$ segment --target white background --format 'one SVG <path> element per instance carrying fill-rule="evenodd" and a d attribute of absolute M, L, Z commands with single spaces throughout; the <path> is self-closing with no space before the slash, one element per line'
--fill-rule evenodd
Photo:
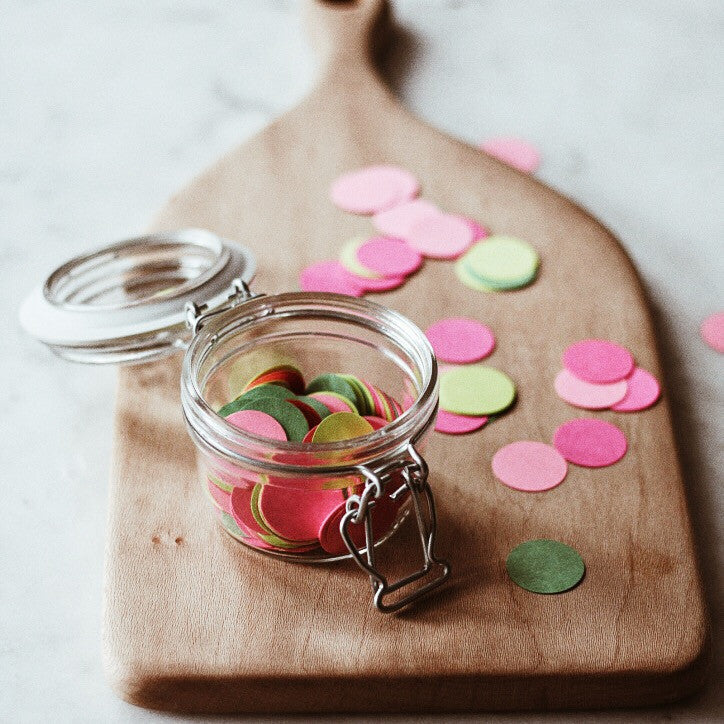
<path fill-rule="evenodd" d="M 157 721 L 167 718 L 117 701 L 102 678 L 100 634 L 103 549 L 115 371 L 64 364 L 19 331 L 18 302 L 47 271 L 68 256 L 104 242 L 136 234 L 168 196 L 210 162 L 301 99 L 313 81 L 313 64 L 299 27 L 296 2 L 264 0 L 44 0 L 6 0 L 0 6 L 0 255 L 2 316 L 0 409 L 2 417 L 3 521 L 0 540 L 0 718 L 10 721 Z M 722 516 L 722 357 L 705 347 L 697 334 L 701 319 L 724 305 L 722 225 L 724 6 L 719 0 L 550 1 L 546 2 L 400 0 L 394 4 L 402 28 L 384 72 L 403 101 L 428 122 L 473 143 L 495 134 L 516 134 L 534 141 L 545 155 L 539 177 L 588 207 L 620 236 L 642 273 L 655 309 L 712 618 L 722 618 Z M 704 694 L 671 709 L 628 713 L 528 717 L 528 721 L 711 719 L 724 715 L 721 696 L 712 685 Z M 713 673 L 721 686 L 721 655 Z"/>

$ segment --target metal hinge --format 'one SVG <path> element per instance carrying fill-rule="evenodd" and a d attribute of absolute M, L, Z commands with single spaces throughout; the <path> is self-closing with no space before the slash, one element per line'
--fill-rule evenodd
<path fill-rule="evenodd" d="M 209 309 L 209 304 L 203 304 L 199 305 L 194 302 L 187 302 L 185 306 L 186 319 L 186 323 L 194 336 L 210 318 L 226 311 L 242 303 L 264 295 L 260 293 L 252 293 L 248 285 L 243 279 L 236 278 L 232 281 L 231 290 L 226 301 L 220 305 Z"/>

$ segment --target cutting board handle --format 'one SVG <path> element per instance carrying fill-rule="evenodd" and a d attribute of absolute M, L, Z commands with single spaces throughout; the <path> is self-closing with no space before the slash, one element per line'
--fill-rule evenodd
<path fill-rule="evenodd" d="M 390 36 L 391 24 L 390 20 L 391 16 L 388 0 L 305 0 L 303 10 L 305 23 L 311 42 L 321 61 L 323 74 L 346 72 L 353 68 L 357 70 L 365 69 L 374 71 L 374 61 L 381 47 Z"/>

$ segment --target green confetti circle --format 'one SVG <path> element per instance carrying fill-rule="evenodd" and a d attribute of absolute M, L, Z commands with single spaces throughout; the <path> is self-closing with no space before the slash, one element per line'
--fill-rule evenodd
<path fill-rule="evenodd" d="M 506 560 L 506 569 L 512 581 L 522 588 L 535 593 L 548 594 L 560 593 L 571 589 L 581 581 L 585 572 L 585 564 L 578 552 L 566 544 L 551 539 L 539 539 L 524 542 L 513 549 Z"/>

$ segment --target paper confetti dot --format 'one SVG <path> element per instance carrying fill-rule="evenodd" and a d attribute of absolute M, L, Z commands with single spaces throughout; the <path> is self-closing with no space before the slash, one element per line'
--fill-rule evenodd
<path fill-rule="evenodd" d="M 473 241 L 473 230 L 468 222 L 453 215 L 439 213 L 435 215 L 420 218 L 411 224 L 409 230 L 404 239 L 414 248 L 427 257 L 441 259 L 454 259 L 458 257 L 469 248 Z"/>
<path fill-rule="evenodd" d="M 563 354 L 563 365 L 578 378 L 585 381 L 601 384 L 617 382 L 629 376 L 634 366 L 634 361 L 630 352 L 624 347 L 611 341 L 600 339 L 587 339 L 570 345 Z"/>
<path fill-rule="evenodd" d="M 422 257 L 419 252 L 411 248 L 405 241 L 388 237 L 374 237 L 363 244 L 357 251 L 357 258 L 364 266 L 384 276 L 398 277 L 402 275 L 409 275 L 418 269 L 422 262 Z"/>
<path fill-rule="evenodd" d="M 495 339 L 491 330 L 485 325 L 475 320 L 461 317 L 453 317 L 440 320 L 429 327 L 425 333 L 439 359 L 446 362 L 461 364 L 479 361 L 491 354 L 495 346 Z"/>
<path fill-rule="evenodd" d="M 532 144 L 519 138 L 511 137 L 496 137 L 484 141 L 480 146 L 482 150 L 504 163 L 524 173 L 531 173 L 538 169 L 540 162 L 540 153 Z"/>
<path fill-rule="evenodd" d="M 320 526 L 330 513 L 345 501 L 341 490 L 301 490 L 273 485 L 263 485 L 259 497 L 259 510 L 267 526 L 278 536 L 296 542 L 306 543 L 316 540 Z"/>
<path fill-rule="evenodd" d="M 554 386 L 557 393 L 562 399 L 572 405 L 583 409 L 596 410 L 606 409 L 621 401 L 627 393 L 628 384 L 626 380 L 605 384 L 592 383 L 581 380 L 569 371 L 564 369 L 559 372 L 555 379 Z"/>
<path fill-rule="evenodd" d="M 530 441 L 518 441 L 509 444 L 498 450 L 492 458 L 492 468 L 495 475 L 502 483 L 511 488 L 523 491 L 536 492 L 548 490 L 560 484 L 566 476 L 568 468 L 566 461 L 555 448 L 542 442 Z"/>
<path fill-rule="evenodd" d="M 627 450 L 627 441 L 625 435 L 617 426 L 603 420 L 592 418 L 572 419 L 558 427 L 554 434 L 553 445 L 566 460 L 579 466 L 595 468 L 603 467 L 614 464 L 624 456 Z"/>
<path fill-rule="evenodd" d="M 357 258 L 357 251 L 361 245 L 365 243 L 369 237 L 362 237 L 356 237 L 346 242 L 341 249 L 339 257 L 340 262 L 345 269 L 352 274 L 358 277 L 376 279 L 380 278 L 380 275 L 361 264 Z"/>
<path fill-rule="evenodd" d="M 530 244 L 514 237 L 496 235 L 488 237 L 485 241 L 476 243 L 462 258 L 465 269 L 483 284 L 500 291 L 516 289 L 526 285 L 534 280 L 539 266 L 539 256 Z"/>
<path fill-rule="evenodd" d="M 273 417 L 267 413 L 251 409 L 236 411 L 226 417 L 227 422 L 245 431 L 264 437 L 275 440 L 287 440 L 287 435 L 282 425 Z"/>
<path fill-rule="evenodd" d="M 339 262 L 332 260 L 313 263 L 301 271 L 300 278 L 300 287 L 303 291 L 342 294 L 354 297 L 361 297 L 364 291 L 345 268 Z"/>
<path fill-rule="evenodd" d="M 440 391 L 440 406 L 446 411 L 464 415 L 482 416 L 497 413 L 509 407 L 515 399 L 515 385 L 508 375 L 495 368 L 477 365 L 471 365 L 450 370 L 441 374 Z"/>
<path fill-rule="evenodd" d="M 701 335 L 703 339 L 711 348 L 720 353 L 724 353 L 724 311 L 710 315 L 702 324 L 700 330 Z"/>
<path fill-rule="evenodd" d="M 454 270 L 456 275 L 461 282 L 467 286 L 477 291 L 490 292 L 496 292 L 491 286 L 484 284 L 468 270 L 465 264 L 465 257 L 461 257 L 455 264 Z"/>
<path fill-rule="evenodd" d="M 506 561 L 506 569 L 511 580 L 520 587 L 531 592 L 545 594 L 561 593 L 571 589 L 581 581 L 585 573 L 585 565 L 580 555 L 571 547 L 560 542 L 548 539 L 525 541 L 514 548 L 510 553 Z"/>
<path fill-rule="evenodd" d="M 415 197 L 419 190 L 418 180 L 411 173 L 399 167 L 388 165 L 378 165 L 367 167 L 346 173 L 337 178 L 330 187 L 330 195 L 332 202 L 340 208 L 351 213 L 367 215 L 382 211 Z"/>
<path fill-rule="evenodd" d="M 378 231 L 387 236 L 405 239 L 411 225 L 421 218 L 437 215 L 440 211 L 436 205 L 424 199 L 415 199 L 376 214 L 373 218 L 373 224 Z"/>
<path fill-rule="evenodd" d="M 322 420 L 318 426 L 312 438 L 312 443 L 325 443 L 341 441 L 363 436 L 373 432 L 373 427 L 367 420 L 355 413 L 342 412 L 338 412 L 330 415 Z"/>
<path fill-rule="evenodd" d="M 612 410 L 619 412 L 634 412 L 644 410 L 650 407 L 658 400 L 661 390 L 658 380 L 650 373 L 642 368 L 636 367 L 631 375 L 626 379 L 627 387 L 626 395 L 618 402 L 611 407 Z"/>
<path fill-rule="evenodd" d="M 439 432 L 447 434 L 466 434 L 482 428 L 488 421 L 490 417 L 484 416 L 479 416 L 459 415 L 440 409 L 437 416 L 434 429 Z"/>

